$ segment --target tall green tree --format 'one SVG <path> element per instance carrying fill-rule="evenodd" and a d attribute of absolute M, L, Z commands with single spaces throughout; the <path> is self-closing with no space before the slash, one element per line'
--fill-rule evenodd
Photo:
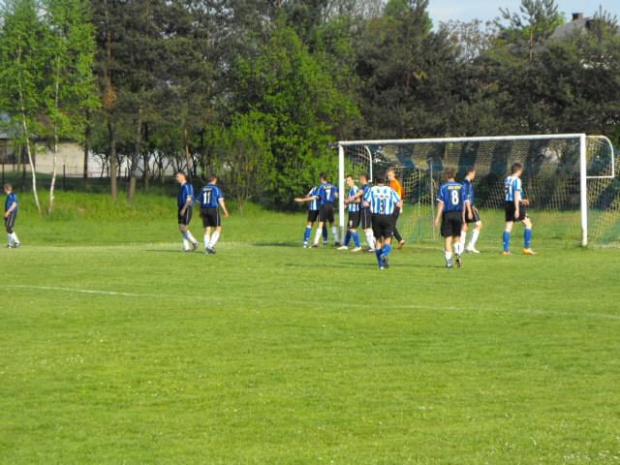
<path fill-rule="evenodd" d="M 53 158 L 48 213 L 52 212 L 54 206 L 57 171 L 57 161 L 58 145 L 61 138 L 79 141 L 83 140 L 87 122 L 87 115 L 97 107 L 93 70 L 95 45 L 93 24 L 90 20 L 89 2 L 85 0 L 43 0 L 42 5 L 45 15 L 43 19 L 47 33 L 46 68 L 48 81 L 44 91 L 46 112 L 51 122 L 53 143 L 52 154 Z"/>
<path fill-rule="evenodd" d="M 37 210 L 42 213 L 37 191 L 37 180 L 34 159 L 34 137 L 42 132 L 43 128 L 38 119 L 41 114 L 43 106 L 42 98 L 45 80 L 45 55 L 44 50 L 46 33 L 38 17 L 39 5 L 35 0 L 7 0 L 2 6 L 2 26 L 0 34 L 0 106 L 7 111 L 13 122 L 18 122 L 17 142 L 25 147 L 32 176 L 32 189 Z"/>

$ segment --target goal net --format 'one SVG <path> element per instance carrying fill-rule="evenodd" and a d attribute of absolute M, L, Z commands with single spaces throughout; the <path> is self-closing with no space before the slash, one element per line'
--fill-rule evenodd
<path fill-rule="evenodd" d="M 446 168 L 454 168 L 457 173 L 457 180 L 462 180 L 468 167 L 476 167 L 475 204 L 479 208 L 484 228 L 480 242 L 489 247 L 499 247 L 504 223 L 504 180 L 514 162 L 521 162 L 525 168 L 523 176 L 524 195 L 531 203 L 528 210 L 532 219 L 537 247 L 550 247 L 582 245 L 620 245 L 620 180 L 616 168 L 617 161 L 613 146 L 607 137 L 571 134 L 561 135 L 370 141 L 339 142 L 339 178 L 341 192 L 345 192 L 345 176 L 350 173 L 357 178 L 360 174 L 367 173 L 372 182 L 377 174 L 385 172 L 387 168 L 394 168 L 404 188 L 404 208 L 397 226 L 404 238 L 410 242 L 431 243 L 439 238 L 433 227 L 433 218 L 436 211 L 436 196 Z M 346 222 L 344 196 L 340 198 L 340 226 L 344 229 Z"/>

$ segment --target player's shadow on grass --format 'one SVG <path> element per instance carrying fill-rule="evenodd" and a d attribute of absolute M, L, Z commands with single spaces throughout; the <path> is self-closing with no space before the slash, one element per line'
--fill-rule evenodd
<path fill-rule="evenodd" d="M 258 247 L 280 247 L 297 248 L 301 248 L 301 246 L 296 242 L 257 242 L 252 244 L 253 246 Z"/>

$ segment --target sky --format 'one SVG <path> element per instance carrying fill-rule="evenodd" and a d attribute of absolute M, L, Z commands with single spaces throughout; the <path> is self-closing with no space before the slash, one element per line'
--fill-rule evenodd
<path fill-rule="evenodd" d="M 507 8 L 513 12 L 518 12 L 522 0 L 430 0 L 429 10 L 432 19 L 436 24 L 442 21 L 457 20 L 461 20 L 468 21 L 474 19 L 480 19 L 484 21 L 491 20 L 499 16 L 499 8 Z M 570 20 L 572 12 L 582 12 L 591 17 L 598 10 L 599 6 L 616 16 L 620 19 L 620 0 L 557 0 L 560 12 L 564 13 L 566 19 Z"/>

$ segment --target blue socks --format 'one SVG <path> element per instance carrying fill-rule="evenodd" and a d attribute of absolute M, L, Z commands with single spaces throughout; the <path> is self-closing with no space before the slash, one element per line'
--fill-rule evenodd
<path fill-rule="evenodd" d="M 351 239 L 352 233 L 349 231 L 347 231 L 345 238 L 344 245 L 347 246 L 349 245 Z"/>
<path fill-rule="evenodd" d="M 352 235 L 354 242 L 356 248 L 360 248 L 361 246 L 360 238 L 358 233 L 356 232 L 354 233 L 352 233 Z"/>
<path fill-rule="evenodd" d="M 375 252 L 379 266 L 382 266 L 383 264 L 382 258 L 383 252 L 381 249 L 376 249 Z"/>
<path fill-rule="evenodd" d="M 383 246 L 383 256 L 387 258 L 387 257 L 391 251 L 391 245 L 386 244 L 386 245 Z"/>
<path fill-rule="evenodd" d="M 327 242 L 328 240 L 328 231 L 326 226 L 323 228 L 322 235 L 324 242 Z"/>
<path fill-rule="evenodd" d="M 305 244 L 306 243 L 310 241 L 309 240 L 311 235 L 312 228 L 309 226 L 307 226 L 304 232 L 303 240 Z"/>
<path fill-rule="evenodd" d="M 525 229 L 524 232 L 524 245 L 525 249 L 530 249 L 531 247 L 532 234 L 532 230 L 530 229 Z"/>
<path fill-rule="evenodd" d="M 504 232 L 503 235 L 503 250 L 504 252 L 508 252 L 510 248 L 510 233 L 508 232 Z"/>

